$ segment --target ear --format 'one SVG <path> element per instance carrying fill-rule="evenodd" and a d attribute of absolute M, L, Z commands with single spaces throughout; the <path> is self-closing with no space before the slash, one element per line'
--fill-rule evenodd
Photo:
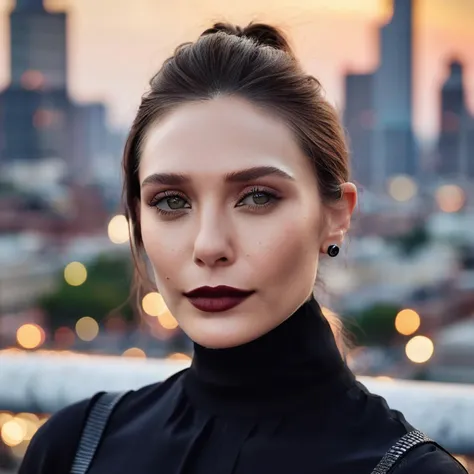
<path fill-rule="evenodd" d="M 352 183 L 347 182 L 341 185 L 341 197 L 337 202 L 327 204 L 325 212 L 326 216 L 326 228 L 323 235 L 321 252 L 326 253 L 329 246 L 334 244 L 340 247 L 346 234 L 350 228 L 351 218 L 357 203 L 357 187 Z"/>

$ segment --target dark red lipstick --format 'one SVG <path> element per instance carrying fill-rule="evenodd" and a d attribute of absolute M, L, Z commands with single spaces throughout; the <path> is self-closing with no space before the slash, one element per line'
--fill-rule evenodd
<path fill-rule="evenodd" d="M 221 312 L 229 310 L 240 304 L 255 292 L 221 285 L 221 286 L 213 287 L 206 286 L 197 288 L 184 294 L 189 300 L 193 306 L 202 311 L 207 312 Z"/>

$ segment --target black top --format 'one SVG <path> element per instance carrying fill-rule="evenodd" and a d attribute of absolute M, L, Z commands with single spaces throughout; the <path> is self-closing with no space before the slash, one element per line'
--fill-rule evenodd
<path fill-rule="evenodd" d="M 312 299 L 280 326 L 255 341 L 235 348 L 212 350 L 195 344 L 195 355 L 190 369 L 179 372 L 162 383 L 145 387 L 126 396 L 114 413 L 89 474 L 315 474 L 369 474 L 389 448 L 402 436 L 413 429 L 400 413 L 390 410 L 382 398 L 371 394 L 358 382 L 342 360 L 329 325 L 316 302 Z M 31 442 L 19 474 L 68 474 L 90 404 L 89 399 L 61 410 L 42 426 Z M 457 474 L 465 472 L 461 465 L 441 449 L 433 445 L 423 445 L 410 452 L 403 463 L 394 470 L 398 474 Z"/>

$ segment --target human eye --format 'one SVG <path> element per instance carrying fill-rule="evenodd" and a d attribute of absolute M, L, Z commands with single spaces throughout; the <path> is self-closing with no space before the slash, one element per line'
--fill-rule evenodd
<path fill-rule="evenodd" d="M 160 193 L 153 198 L 149 204 L 151 207 L 155 208 L 158 213 L 165 216 L 175 216 L 180 214 L 186 210 L 192 208 L 188 200 L 185 196 L 180 193 L 176 191 L 166 191 L 161 193 Z"/>
<path fill-rule="evenodd" d="M 249 191 L 244 193 L 235 207 L 245 207 L 252 211 L 256 211 L 264 209 L 270 206 L 275 204 L 280 198 L 276 193 L 266 189 L 260 188 L 254 188 Z"/>

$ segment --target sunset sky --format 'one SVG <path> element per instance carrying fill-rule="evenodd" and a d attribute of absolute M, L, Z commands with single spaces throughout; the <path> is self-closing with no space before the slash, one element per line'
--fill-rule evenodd
<path fill-rule="evenodd" d="M 321 80 L 331 101 L 343 107 L 342 75 L 345 69 L 361 72 L 374 68 L 378 60 L 377 27 L 389 18 L 391 1 L 385 0 L 104 0 L 46 0 L 46 6 L 52 10 L 67 8 L 70 12 L 69 49 L 70 57 L 69 66 L 70 92 L 76 100 L 105 100 L 110 106 L 110 121 L 113 125 L 128 126 L 149 78 L 179 42 L 192 40 L 213 21 L 225 19 L 242 24 L 252 20 L 271 21 L 282 27 L 288 32 L 298 54 L 309 71 Z M 452 57 L 460 58 L 466 65 L 466 82 L 471 110 L 474 110 L 474 0 L 416 0 L 415 70 L 415 122 L 417 131 L 427 138 L 437 132 L 438 112 L 438 89 L 446 73 L 446 63 Z M 13 0 L 0 0 L 0 87 L 7 86 L 9 78 L 8 39 L 8 12 L 13 4 Z"/>

